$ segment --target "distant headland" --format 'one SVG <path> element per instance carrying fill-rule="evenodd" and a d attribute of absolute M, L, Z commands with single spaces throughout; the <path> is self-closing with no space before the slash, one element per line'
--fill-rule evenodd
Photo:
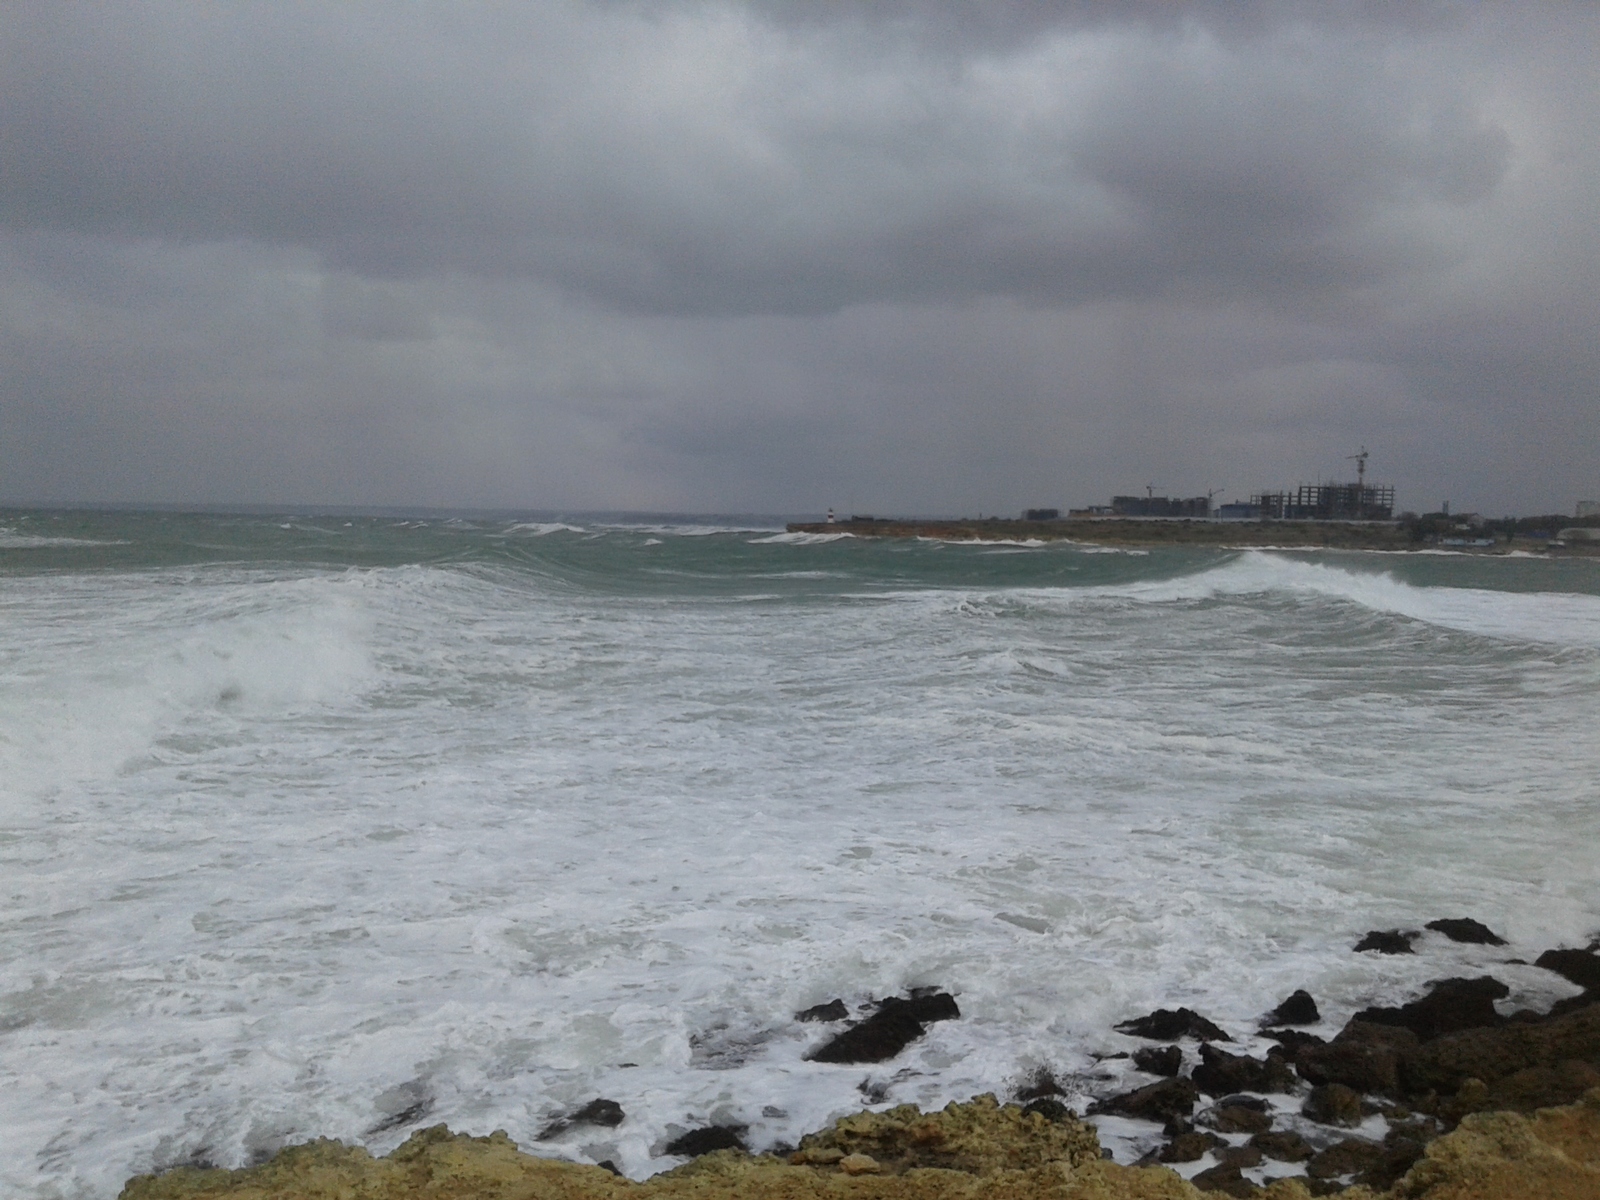
<path fill-rule="evenodd" d="M 1347 457 L 1356 463 L 1356 481 L 1328 482 L 1255 492 L 1247 501 L 1212 506 L 1217 491 L 1185 499 L 1154 495 L 1154 485 L 1146 485 L 1146 495 L 1114 495 L 1109 503 L 1061 512 L 1056 508 L 1029 508 L 1018 518 L 906 519 L 857 514 L 839 520 L 830 509 L 826 521 L 789 523 L 789 532 L 962 541 L 1073 541 L 1116 546 L 1193 545 L 1404 551 L 1434 549 L 1483 554 L 1537 551 L 1552 554 L 1600 555 L 1600 502 L 1580 501 L 1572 518 L 1562 514 L 1487 519 L 1477 513 L 1451 513 L 1448 501 L 1436 513 L 1395 513 L 1395 487 L 1366 480 L 1368 450 Z"/>
<path fill-rule="evenodd" d="M 1052 518 L 906 519 L 857 515 L 828 522 L 788 523 L 789 532 L 885 538 L 924 538 L 955 541 L 1068 541 L 1117 546 L 1194 545 L 1267 548 L 1274 547 L 1396 551 L 1446 550 L 1465 553 L 1504 554 L 1515 551 L 1559 555 L 1600 555 L 1600 520 L 1552 516 L 1467 521 L 1440 513 L 1378 521 L 1293 519 L 1151 518 L 1109 516 Z"/>

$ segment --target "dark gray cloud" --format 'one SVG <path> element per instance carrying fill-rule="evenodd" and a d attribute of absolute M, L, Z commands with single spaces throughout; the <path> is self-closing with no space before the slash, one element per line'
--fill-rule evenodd
<path fill-rule="evenodd" d="M 1586 9 L 1448 5 L 894 3 L 744 5 L 625 2 L 528 6 L 13 6 L 0 15 L 0 492 L 14 499 L 266 500 L 773 509 L 848 506 L 950 511 L 1090 500 L 1152 480 L 1175 491 L 1255 488 L 1332 474 L 1366 441 L 1409 503 L 1559 508 L 1600 487 L 1595 324 L 1596 70 L 1587 60 L 1600 20 Z"/>

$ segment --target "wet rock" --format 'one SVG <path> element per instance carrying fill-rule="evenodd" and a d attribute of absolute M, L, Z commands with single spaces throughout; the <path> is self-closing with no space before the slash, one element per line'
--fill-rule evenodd
<path fill-rule="evenodd" d="M 1459 943 L 1492 945 L 1499 946 L 1507 944 L 1505 940 L 1494 933 L 1484 925 L 1472 919 L 1462 918 L 1458 919 L 1441 919 L 1428 922 L 1425 928 L 1442 933 L 1452 940 Z"/>
<path fill-rule="evenodd" d="M 1386 931 L 1369 931 L 1365 936 L 1354 948 L 1355 952 L 1373 951 L 1384 954 L 1414 954 L 1411 942 L 1420 935 L 1420 931 L 1401 931 L 1397 929 Z"/>
<path fill-rule="evenodd" d="M 1311 1084 L 1341 1083 L 1362 1093 L 1400 1094 L 1402 1056 L 1419 1046 L 1417 1036 L 1406 1028 L 1351 1021 L 1333 1041 L 1318 1047 L 1302 1047 L 1295 1060 L 1296 1071 Z"/>
<path fill-rule="evenodd" d="M 943 992 L 932 991 L 921 993 L 913 992 L 911 999 L 891 998 L 882 1001 L 875 1012 L 865 1020 L 843 1031 L 808 1056 L 813 1061 L 843 1064 L 878 1063 L 894 1058 L 911 1042 L 924 1035 L 925 1023 L 960 1017 L 959 1009 L 953 997 Z"/>
<path fill-rule="evenodd" d="M 1109 1113 L 1156 1121 L 1165 1121 L 1190 1115 L 1199 1098 L 1199 1090 L 1190 1080 L 1178 1078 L 1165 1080 L 1133 1091 L 1109 1098 L 1096 1105 L 1094 1111 Z"/>
<path fill-rule="evenodd" d="M 1302 989 L 1294 992 L 1269 1014 L 1264 1024 L 1271 1026 L 1317 1024 L 1321 1019 L 1320 1013 L 1312 996 Z"/>
<path fill-rule="evenodd" d="M 1387 1191 L 1424 1155 L 1425 1147 L 1422 1141 L 1402 1135 L 1391 1134 L 1386 1136 L 1374 1161 L 1356 1175 L 1354 1182 L 1376 1190 Z"/>
<path fill-rule="evenodd" d="M 1489 1085 L 1530 1068 L 1555 1068 L 1569 1060 L 1600 1064 L 1600 1005 L 1592 1005 L 1571 1013 L 1536 1024 L 1509 1024 L 1493 1029 L 1476 1029 L 1440 1036 L 1406 1053 L 1404 1061 L 1405 1087 L 1418 1095 L 1432 1091 L 1442 1096 L 1452 1095 L 1469 1079 L 1478 1079 Z"/>
<path fill-rule="evenodd" d="M 1600 956 L 1585 950 L 1547 950 L 1536 959 L 1534 965 L 1554 972 L 1587 990 L 1600 990 Z"/>
<path fill-rule="evenodd" d="M 1249 1144 L 1255 1147 L 1266 1157 L 1276 1161 L 1292 1163 L 1303 1162 L 1312 1157 L 1316 1150 L 1299 1134 L 1291 1131 L 1257 1132 L 1250 1140 Z"/>
<path fill-rule="evenodd" d="M 740 1125 L 722 1125 L 706 1127 L 689 1131 L 668 1143 L 664 1148 L 664 1154 L 695 1157 L 725 1149 L 747 1150 L 743 1137 L 747 1127 Z"/>
<path fill-rule="evenodd" d="M 1207 1043 L 1200 1046 L 1201 1063 L 1191 1074 L 1196 1085 L 1209 1096 L 1222 1096 L 1234 1092 L 1286 1092 L 1294 1089 L 1295 1078 L 1285 1059 L 1270 1053 L 1265 1060 L 1258 1060 L 1246 1055 L 1232 1055 L 1219 1050 Z"/>
<path fill-rule="evenodd" d="M 1215 1192 L 1237 1197 L 1252 1197 L 1259 1191 L 1251 1181 L 1243 1177 L 1238 1166 L 1229 1164 L 1220 1164 L 1198 1173 L 1189 1180 L 1193 1186 L 1203 1192 Z"/>
<path fill-rule="evenodd" d="M 1529 1113 L 1541 1108 L 1571 1104 L 1580 1099 L 1589 1089 L 1600 1086 L 1600 1069 L 1594 1064 L 1575 1059 L 1569 1059 L 1550 1067 L 1528 1067 L 1496 1081 L 1489 1089 L 1485 1110 L 1508 1110 Z"/>
<path fill-rule="evenodd" d="M 1320 1124 L 1352 1128 L 1360 1125 L 1363 1118 L 1360 1094 L 1350 1087 L 1337 1083 L 1320 1084 L 1313 1088 L 1302 1105 L 1301 1114 Z"/>
<path fill-rule="evenodd" d="M 1049 1068 L 1040 1068 L 1035 1070 L 1026 1083 L 1018 1087 L 1014 1094 L 1016 1100 L 1025 1102 L 1045 1097 L 1062 1095 L 1066 1092 Z"/>
<path fill-rule="evenodd" d="M 1502 1022 L 1493 1002 L 1509 995 L 1509 987 L 1488 975 L 1473 979 L 1455 978 L 1435 982 L 1425 997 L 1396 1008 L 1369 1008 L 1356 1014 L 1353 1020 L 1410 1029 L 1422 1041 L 1467 1029 L 1496 1026 Z"/>
<path fill-rule="evenodd" d="M 842 1000 L 837 998 L 829 1002 L 813 1006 L 794 1014 L 796 1020 L 802 1022 L 831 1022 L 847 1019 L 850 1013 Z"/>
<path fill-rule="evenodd" d="M 1264 1030 L 1263 1035 L 1279 1043 L 1282 1049 L 1282 1056 L 1291 1063 L 1296 1062 L 1302 1048 L 1326 1045 L 1326 1040 L 1319 1036 L 1296 1030 Z"/>
<path fill-rule="evenodd" d="M 1161 1148 L 1155 1160 L 1164 1163 L 1184 1163 L 1197 1161 L 1213 1148 L 1228 1145 L 1223 1139 L 1212 1133 L 1195 1131 L 1178 1135 Z"/>
<path fill-rule="evenodd" d="M 601 1160 L 595 1164 L 599 1168 L 606 1171 L 611 1174 L 620 1177 L 622 1173 L 615 1163 L 611 1160 Z"/>
<path fill-rule="evenodd" d="M 538 1140 L 548 1140 L 561 1135 L 576 1125 L 592 1125 L 604 1127 L 615 1127 L 625 1119 L 625 1112 L 618 1103 L 609 1099 L 597 1098 L 575 1111 L 557 1119 L 543 1129 L 538 1135 Z"/>
<path fill-rule="evenodd" d="M 1197 1123 L 1226 1134 L 1248 1133 L 1252 1134 L 1264 1132 L 1271 1128 L 1274 1120 L 1269 1113 L 1259 1109 L 1237 1105 L 1218 1105 L 1204 1111 L 1195 1118 Z"/>
<path fill-rule="evenodd" d="M 1325 1180 L 1350 1175 L 1367 1170 L 1377 1165 L 1383 1157 L 1383 1150 L 1378 1144 L 1358 1139 L 1344 1139 L 1312 1156 L 1307 1162 L 1307 1175 L 1312 1178 Z"/>
<path fill-rule="evenodd" d="M 1022 1107 L 1023 1114 L 1037 1113 L 1053 1124 L 1077 1119 L 1077 1113 L 1059 1100 L 1053 1097 L 1047 1096 L 1034 1099 Z"/>
<path fill-rule="evenodd" d="M 1263 1159 L 1263 1154 L 1259 1149 L 1247 1144 L 1218 1151 L 1219 1164 L 1243 1169 L 1259 1166 Z"/>
<path fill-rule="evenodd" d="M 1600 1002 L 1600 990 L 1590 990 L 1575 996 L 1556 1002 L 1544 1016 L 1549 1018 L 1560 1017 Z"/>
<path fill-rule="evenodd" d="M 1233 1039 L 1208 1019 L 1186 1007 L 1173 1010 L 1158 1009 L 1143 1017 L 1130 1020 L 1113 1027 L 1119 1032 L 1158 1041 L 1171 1041 L 1186 1037 L 1209 1041 L 1232 1041 Z"/>
<path fill-rule="evenodd" d="M 1159 1048 L 1142 1048 L 1134 1052 L 1132 1058 L 1136 1068 L 1151 1074 L 1167 1077 L 1176 1076 L 1181 1069 L 1183 1058 L 1181 1049 L 1175 1044 Z"/>

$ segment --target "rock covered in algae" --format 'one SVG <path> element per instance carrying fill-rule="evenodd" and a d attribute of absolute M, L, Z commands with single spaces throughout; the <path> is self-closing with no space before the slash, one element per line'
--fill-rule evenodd
<path fill-rule="evenodd" d="M 263 1166 L 234 1171 L 183 1169 L 129 1181 L 121 1200 L 560 1200 L 1054 1200 L 1202 1200 L 1202 1193 L 1167 1169 L 1119 1166 L 1101 1159 L 1093 1130 L 1071 1119 L 1053 1122 L 986 1096 L 927 1115 L 910 1106 L 844 1118 L 831 1129 L 806 1139 L 794 1162 L 724 1149 L 639 1184 L 618 1178 L 604 1169 L 523 1155 L 503 1132 L 483 1138 L 452 1134 L 442 1126 L 420 1132 L 385 1159 L 327 1139 L 284 1150 Z M 1421 1161 L 1387 1193 L 1357 1186 L 1342 1194 L 1354 1200 L 1600 1200 L 1600 1088 L 1577 1104 L 1532 1114 L 1493 1113 L 1468 1116 L 1456 1131 L 1431 1143 Z M 1262 1200 L 1308 1200 L 1310 1194 L 1298 1180 L 1285 1179 L 1258 1193 Z M 876 1169 L 850 1174 L 842 1165 L 853 1157 L 857 1169 L 869 1158 Z"/>

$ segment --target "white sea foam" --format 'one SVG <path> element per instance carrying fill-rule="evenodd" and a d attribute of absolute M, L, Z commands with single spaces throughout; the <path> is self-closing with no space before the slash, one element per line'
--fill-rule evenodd
<path fill-rule="evenodd" d="M 825 544 L 848 538 L 856 538 L 855 534 L 849 532 L 819 533 L 794 531 L 796 532 L 781 532 L 758 538 L 750 539 L 749 544 L 758 545 L 782 544 L 804 546 Z"/>
<path fill-rule="evenodd" d="M 711 543 L 547 542 L 579 566 L 396 567 L 342 572 L 191 568 L 0 578 L 0 869 L 8 883 L 0 920 L 0 1193 L 28 1197 L 111 1196 L 131 1172 L 196 1157 L 234 1165 L 286 1142 L 327 1134 L 387 1151 L 422 1121 L 480 1133 L 503 1127 L 525 1146 L 650 1174 L 670 1133 L 707 1120 L 746 1122 L 757 1145 L 794 1137 L 860 1105 L 864 1077 L 895 1103 L 943 1104 L 1052 1067 L 1079 1102 L 1120 1085 L 1116 1020 L 1185 1003 L 1241 1034 L 1296 987 L 1313 991 L 1333 1029 L 1358 1007 L 1404 999 L 1429 978 L 1493 970 L 1520 1004 L 1542 1004 L 1573 990 L 1547 972 L 1502 961 L 1585 938 L 1599 923 L 1600 861 L 1569 850 L 1600 837 L 1600 745 L 1574 732 L 1600 681 L 1592 596 L 1417 586 L 1352 568 L 1251 553 L 1186 574 L 1181 557 L 1079 559 L 1085 586 L 954 586 L 941 570 L 1052 571 L 1064 565 L 1045 553 L 996 559 L 863 544 L 822 595 L 812 549 L 756 549 L 734 534 L 704 588 Z M 794 1011 L 839 995 L 854 1004 L 928 983 L 953 989 L 964 1012 L 882 1067 L 841 1068 L 804 1061 L 825 1030 L 792 1021 Z M 1405 960 L 1349 952 L 1362 931 L 1468 914 L 1513 939 L 1509 953 L 1426 936 Z M 624 1124 L 536 1144 L 551 1117 L 602 1094 L 623 1104 Z M 1126 1160 L 1156 1131 L 1108 1121 L 1106 1136 Z M 413 1107 L 415 1122 L 374 1132 Z"/>

